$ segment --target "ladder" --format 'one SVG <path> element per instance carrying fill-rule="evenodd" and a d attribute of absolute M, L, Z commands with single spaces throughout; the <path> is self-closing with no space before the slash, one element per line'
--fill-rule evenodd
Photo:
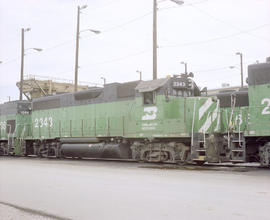
<path fill-rule="evenodd" d="M 240 123 L 238 126 L 238 132 L 235 132 L 234 130 L 232 121 L 234 113 L 236 102 L 236 96 L 233 92 L 231 95 L 231 111 L 230 118 L 228 124 L 228 147 L 230 150 L 230 161 L 234 163 L 245 162 L 246 160 L 246 145 L 244 136 L 240 129 Z"/>
<path fill-rule="evenodd" d="M 206 156 L 205 139 L 205 134 L 201 133 L 194 133 L 193 142 L 193 144 L 191 150 L 191 156 L 193 161 L 198 162 L 202 162 L 206 161 Z"/>
<path fill-rule="evenodd" d="M 230 158 L 231 158 L 230 161 L 234 163 L 245 162 L 246 162 L 246 146 L 245 139 L 243 133 L 231 133 L 230 144 L 231 155 Z"/>

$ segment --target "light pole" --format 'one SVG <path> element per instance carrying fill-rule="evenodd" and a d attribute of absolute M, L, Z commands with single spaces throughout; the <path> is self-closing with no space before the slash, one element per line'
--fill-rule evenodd
<path fill-rule="evenodd" d="M 104 88 L 106 83 L 106 78 L 102 77 L 101 78 L 103 81 Z"/>
<path fill-rule="evenodd" d="M 34 50 L 40 52 L 44 49 L 38 48 L 28 48 L 23 51 L 31 50 Z"/>
<path fill-rule="evenodd" d="M 26 49 L 22 48 L 24 49 L 23 52 L 21 60 L 21 72 L 20 87 L 20 100 L 22 100 L 23 88 L 24 68 L 24 56 L 25 56 L 24 52 L 28 50 L 34 50 L 40 52 L 43 50 L 40 48 L 28 48 Z"/>
<path fill-rule="evenodd" d="M 79 31 L 79 33 L 86 32 L 84 31 L 89 31 L 95 33 L 96 34 L 100 34 L 101 32 L 102 31 L 91 29 L 86 29 Z"/>
<path fill-rule="evenodd" d="M 187 63 L 183 61 L 181 61 L 181 65 L 182 63 L 185 67 L 185 74 L 187 74 Z"/>
<path fill-rule="evenodd" d="M 240 67 L 241 81 L 241 87 L 243 87 L 243 54 L 240 52 L 238 52 L 235 54 L 240 56 Z"/>
<path fill-rule="evenodd" d="M 101 33 L 100 31 L 92 29 L 84 29 L 86 30 L 79 31 L 76 38 L 76 48 L 75 63 L 75 78 L 74 83 L 75 81 L 74 91 L 76 92 L 78 89 L 78 68 L 79 68 L 78 64 L 79 54 L 79 36 L 80 38 L 79 34 L 86 31 L 89 31 L 94 33 L 97 34 Z M 77 30 L 78 32 L 78 29 Z"/>
<path fill-rule="evenodd" d="M 153 0 L 153 80 L 157 79 L 157 0 Z"/>
<path fill-rule="evenodd" d="M 74 82 L 75 84 L 74 89 L 75 93 L 77 91 L 78 77 L 78 63 L 79 47 L 79 41 L 80 25 L 80 16 L 81 10 L 85 9 L 87 6 L 88 5 L 84 5 L 82 6 L 78 6 L 77 9 L 77 21 L 76 38 L 76 44 L 75 61 L 75 78 Z"/>
<path fill-rule="evenodd" d="M 240 70 L 240 68 L 236 66 L 229 66 L 230 69 L 235 69 L 236 68 Z"/>
<path fill-rule="evenodd" d="M 31 30 L 31 28 L 25 28 L 27 29 L 22 28 L 21 33 L 21 64 L 20 81 L 20 95 L 19 100 L 22 100 L 23 89 L 23 85 L 24 69 L 24 58 L 25 54 L 24 54 L 26 50 L 30 50 L 31 49 L 35 50 L 39 52 L 43 51 L 42 50 L 41 48 L 29 48 L 25 50 L 24 47 L 24 33 Z"/>
<path fill-rule="evenodd" d="M 93 33 L 97 34 L 101 33 L 100 31 L 92 29 L 87 29 L 80 31 L 80 14 L 83 9 L 87 8 L 87 5 L 82 5 L 84 6 L 78 6 L 77 11 L 77 21 L 76 38 L 76 43 L 75 60 L 75 70 L 74 91 L 76 92 L 78 89 L 78 71 L 79 65 L 78 67 L 79 51 L 79 43 L 80 33 L 87 31 L 93 32 Z"/>
<path fill-rule="evenodd" d="M 157 49 L 158 45 L 157 44 L 157 0 L 153 0 L 153 79 L 157 79 Z M 185 2 L 181 0 L 169 0 L 179 5 L 181 5 Z"/>
<path fill-rule="evenodd" d="M 140 81 L 142 81 L 142 71 L 137 70 L 136 72 L 140 75 Z"/>
<path fill-rule="evenodd" d="M 25 28 L 27 29 L 22 28 L 21 33 L 21 66 L 20 81 L 20 95 L 19 100 L 22 100 L 23 85 L 23 81 L 24 67 L 24 33 L 31 30 L 30 28 Z"/>

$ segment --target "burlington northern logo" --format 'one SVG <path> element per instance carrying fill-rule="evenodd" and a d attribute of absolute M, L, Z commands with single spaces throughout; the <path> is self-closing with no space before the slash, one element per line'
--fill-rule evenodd
<path fill-rule="evenodd" d="M 158 110 L 156 106 L 152 106 L 150 107 L 145 107 L 144 110 L 144 115 L 142 116 L 142 120 L 152 120 L 156 119 L 156 114 Z"/>

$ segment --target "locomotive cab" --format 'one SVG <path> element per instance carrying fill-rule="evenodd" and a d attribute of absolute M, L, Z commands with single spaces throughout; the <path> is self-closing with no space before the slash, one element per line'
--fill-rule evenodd
<path fill-rule="evenodd" d="M 187 74 L 175 75 L 174 76 L 171 81 L 172 81 L 171 84 L 172 94 L 170 95 L 176 96 L 189 97 L 194 96 L 198 96 L 200 95 L 200 91 L 196 84 L 191 78 L 193 77 L 193 73 L 189 73 L 191 74 Z"/>
<path fill-rule="evenodd" d="M 136 112 L 134 116 L 135 121 L 134 125 L 137 139 L 131 146 L 133 159 L 154 162 L 185 162 L 189 160 L 196 160 L 200 162 L 206 158 L 201 152 L 198 156 L 195 152 L 191 155 L 190 149 L 194 150 L 195 145 L 199 140 L 193 136 L 203 129 L 206 133 L 218 127 L 218 116 L 216 112 L 218 108 L 216 101 L 206 97 L 195 97 L 200 95 L 200 91 L 195 82 L 191 79 L 193 74 L 182 74 L 170 77 L 146 81 L 141 81 L 136 87 Z M 198 151 L 202 152 L 202 149 L 198 149 Z M 203 106 L 207 105 L 207 109 Z M 211 121 L 208 120 L 211 116 Z"/>
<path fill-rule="evenodd" d="M 141 96 L 143 105 L 148 105 L 155 104 L 157 94 L 158 95 L 164 95 L 167 97 L 172 96 L 183 97 L 187 97 L 200 96 L 200 91 L 198 87 L 194 81 L 190 78 L 194 76 L 191 72 L 190 74 L 187 74 L 175 75 L 172 77 L 163 78 L 154 80 L 146 81 L 142 81 L 137 85 L 135 89 L 137 93 L 136 96 Z"/>

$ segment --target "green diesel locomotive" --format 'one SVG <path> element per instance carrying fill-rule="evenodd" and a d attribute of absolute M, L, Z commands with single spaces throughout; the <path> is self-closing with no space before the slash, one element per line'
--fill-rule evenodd
<path fill-rule="evenodd" d="M 185 162 L 191 159 L 190 145 L 198 145 L 198 133 L 202 132 L 207 133 L 219 130 L 218 117 L 218 102 L 215 98 L 199 96 L 200 92 L 194 81 L 186 75 L 148 81 L 139 81 L 120 84 L 116 83 L 108 84 L 103 88 L 96 88 L 75 93 L 64 94 L 33 100 L 32 107 L 33 138 L 29 141 L 33 147 L 28 150 L 27 154 L 34 154 L 46 156 L 87 157 L 110 157 L 114 154 L 121 158 L 132 158 L 138 160 L 157 162 Z M 205 161 L 205 154 L 199 153 L 199 149 L 194 151 L 193 160 Z M 208 118 L 211 111 L 211 119 Z"/>
<path fill-rule="evenodd" d="M 248 89 L 217 94 L 211 97 L 201 92 L 189 75 L 185 74 L 178 76 L 148 81 L 139 81 L 124 83 L 113 83 L 105 85 L 104 88 L 95 88 L 74 93 L 68 93 L 39 98 L 32 101 L 23 115 L 18 110 L 12 115 L 16 129 L 6 129 L 10 123 L 3 108 L 10 103 L 3 104 L 0 108 L 1 128 L 1 135 L 0 154 L 33 155 L 46 157 L 101 158 L 114 158 L 133 159 L 139 161 L 180 163 L 193 162 L 201 164 L 207 162 L 216 163 L 229 161 L 234 163 L 259 161 L 263 166 L 269 166 L 270 162 L 270 62 L 252 65 L 248 66 Z"/>

